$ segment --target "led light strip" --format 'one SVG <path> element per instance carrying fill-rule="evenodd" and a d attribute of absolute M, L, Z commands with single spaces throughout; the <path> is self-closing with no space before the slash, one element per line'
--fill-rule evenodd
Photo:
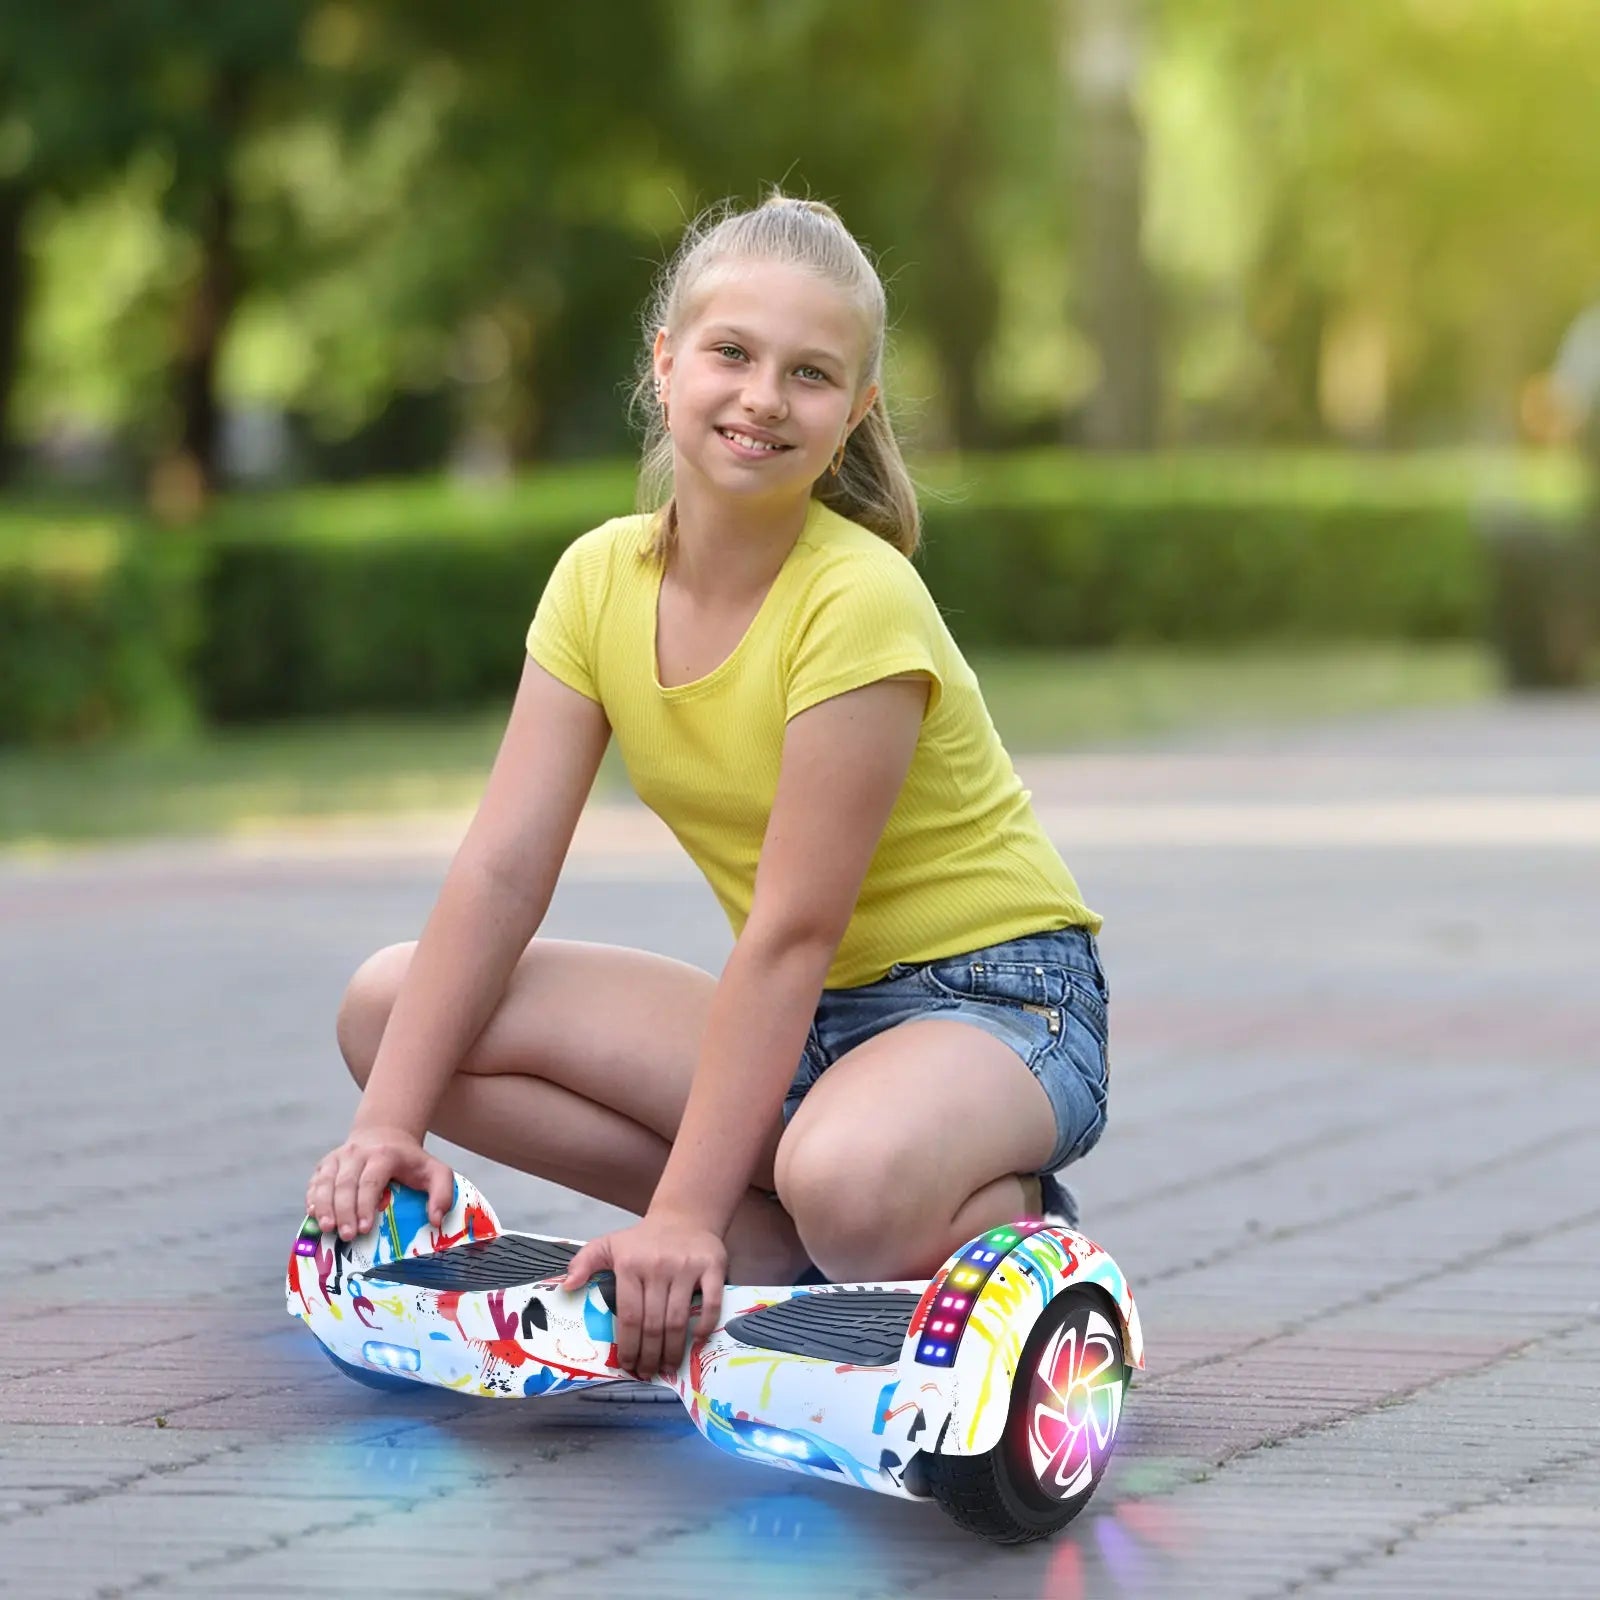
<path fill-rule="evenodd" d="M 937 1367 L 953 1367 L 959 1340 L 981 1290 L 1007 1253 L 1023 1238 L 1047 1226 L 1042 1220 L 1028 1220 L 998 1227 L 971 1243 L 950 1269 L 931 1306 L 916 1356 L 917 1363 Z"/>

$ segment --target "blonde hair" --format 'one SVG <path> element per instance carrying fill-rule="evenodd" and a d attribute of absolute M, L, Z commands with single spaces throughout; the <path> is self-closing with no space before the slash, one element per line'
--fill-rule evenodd
<path fill-rule="evenodd" d="M 813 487 L 813 496 L 841 515 L 870 529 L 909 557 L 919 545 L 920 519 L 916 490 L 901 453 L 881 391 L 887 310 L 885 289 L 875 267 L 834 210 L 823 202 L 789 197 L 774 189 L 756 208 L 739 212 L 732 201 L 720 202 L 695 219 L 656 282 L 643 321 L 645 348 L 629 409 L 644 416 L 644 440 L 637 491 L 637 510 L 655 514 L 651 555 L 664 562 L 676 540 L 676 506 L 673 494 L 673 443 L 654 390 L 653 345 L 659 328 L 674 333 L 681 327 L 707 274 L 731 262 L 755 260 L 781 263 L 807 270 L 849 294 L 865 315 L 870 336 L 858 392 L 876 382 L 880 392 L 858 426 L 850 433 L 839 473 L 824 472 Z"/>

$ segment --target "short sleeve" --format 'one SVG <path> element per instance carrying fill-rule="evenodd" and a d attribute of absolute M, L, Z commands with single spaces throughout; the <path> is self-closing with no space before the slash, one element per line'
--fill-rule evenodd
<path fill-rule="evenodd" d="M 593 701 L 600 701 L 593 660 L 593 628 L 591 620 L 598 610 L 592 562 L 585 560 L 584 540 L 578 540 L 563 551 L 542 594 L 526 637 L 526 650 L 533 660 L 562 682 Z"/>
<path fill-rule="evenodd" d="M 927 710 L 931 715 L 943 691 L 939 644 L 942 627 L 936 607 L 912 564 L 896 552 L 886 551 L 887 559 L 849 559 L 833 564 L 820 575 L 801 607 L 792 644 L 786 656 L 785 720 L 824 700 L 890 676 L 911 672 L 925 673 L 932 681 Z"/>

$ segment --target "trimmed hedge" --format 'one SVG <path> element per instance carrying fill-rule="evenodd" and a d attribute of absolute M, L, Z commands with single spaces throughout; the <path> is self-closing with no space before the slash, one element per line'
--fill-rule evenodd
<path fill-rule="evenodd" d="M 31 521 L 24 538 L 12 524 L 0 544 L 0 743 L 85 739 L 128 727 L 174 729 L 193 722 L 194 706 L 189 674 L 200 623 L 195 605 L 201 551 L 145 537 L 111 520 L 60 525 L 47 518 Z"/>
<path fill-rule="evenodd" d="M 211 518 L 202 610 L 208 622 L 196 663 L 195 686 L 204 713 L 215 721 L 361 709 L 436 708 L 471 704 L 506 693 L 517 677 L 528 623 L 557 557 L 576 534 L 631 507 L 634 479 L 630 463 L 605 463 L 548 471 L 497 492 L 455 488 L 443 482 L 385 483 L 232 500 Z"/>
<path fill-rule="evenodd" d="M 507 694 L 519 669 L 525 628 L 555 559 L 574 535 L 631 506 L 632 469 L 625 463 L 546 472 L 496 496 L 435 483 L 375 485 L 228 500 L 199 528 L 180 533 L 102 518 L 71 524 L 45 518 L 0 520 L 0 740 L 80 736 L 171 719 L 186 700 L 215 721 L 362 709 L 460 706 Z M 1057 452 L 936 464 L 924 470 L 925 543 L 918 564 L 963 645 L 1072 649 L 1127 643 L 1376 638 L 1447 639 L 1481 635 L 1489 612 L 1491 572 L 1482 530 L 1488 506 L 1570 518 L 1581 499 L 1581 478 L 1571 463 L 1510 457 L 1192 456 L 1081 458 Z"/>
<path fill-rule="evenodd" d="M 553 534 L 319 545 L 294 542 L 244 542 L 215 547 L 207 570 L 202 608 L 208 623 L 196 663 L 195 684 L 205 714 L 217 720 L 361 709 L 435 708 L 480 702 L 515 685 L 531 613 L 568 536 Z"/>
<path fill-rule="evenodd" d="M 1222 642 L 1247 638 L 1458 638 L 1479 632 L 1486 600 L 1480 544 L 1464 508 L 1395 508 L 1378 516 L 1319 508 L 1177 506 L 1136 508 L 1100 505 L 1023 510 L 976 507 L 930 513 L 922 571 L 962 644 L 1075 648 L 1162 641 Z"/>
<path fill-rule="evenodd" d="M 1513 458 L 1308 456 L 1070 457 L 1049 453 L 972 462 L 934 475 L 925 515 L 924 576 L 962 644 L 1068 648 L 1161 642 L 1226 642 L 1245 639 L 1466 638 L 1482 633 L 1490 594 L 1482 521 L 1490 505 L 1517 504 L 1552 515 L 1573 514 L 1581 498 L 1581 475 L 1568 461 Z M 968 486 L 959 500 L 936 497 L 958 474 Z"/>

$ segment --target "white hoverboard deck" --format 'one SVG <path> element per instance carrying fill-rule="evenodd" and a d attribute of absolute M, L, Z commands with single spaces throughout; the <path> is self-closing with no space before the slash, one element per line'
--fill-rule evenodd
<path fill-rule="evenodd" d="M 1087 1498 L 1110 1455 L 1129 1364 L 1143 1365 L 1137 1314 L 1121 1273 L 1106 1252 L 1081 1235 L 1034 1220 L 991 1230 L 955 1254 L 931 1280 L 816 1286 L 726 1286 L 719 1326 L 695 1336 L 680 1365 L 649 1380 L 651 1388 L 679 1400 L 708 1440 L 746 1459 L 911 1499 L 929 1494 L 929 1456 L 961 1458 L 963 1468 L 1004 1451 L 1028 1483 L 1043 1482 L 1040 1518 Z M 393 1186 L 371 1231 L 348 1243 L 306 1221 L 289 1257 L 288 1304 L 346 1373 L 385 1388 L 427 1384 L 481 1397 L 518 1398 L 578 1391 L 623 1394 L 614 1338 L 615 1282 L 607 1272 L 574 1292 L 558 1286 L 581 1242 L 504 1230 L 470 1182 L 458 1177 L 452 1209 L 437 1230 L 428 1225 L 423 1195 Z M 1072 1302 L 1075 1318 L 1065 1332 L 1053 1332 L 1046 1310 Z M 935 1485 L 932 1490 L 957 1518 L 975 1526 Z"/>

